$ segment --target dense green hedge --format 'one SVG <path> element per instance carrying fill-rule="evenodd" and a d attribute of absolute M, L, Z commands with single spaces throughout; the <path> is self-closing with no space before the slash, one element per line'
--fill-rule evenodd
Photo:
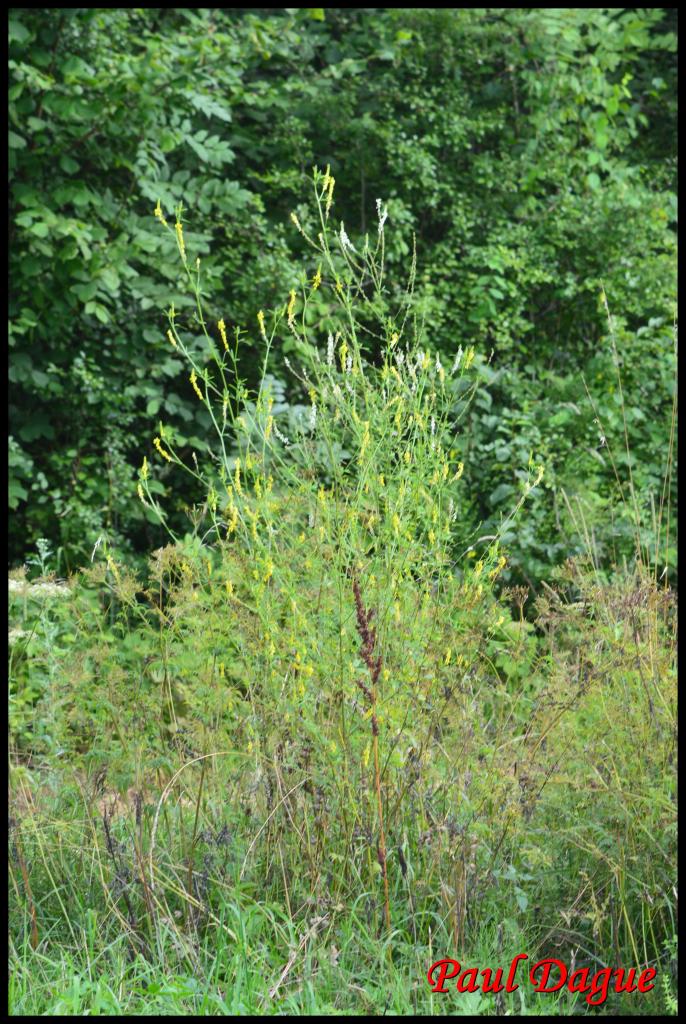
<path fill-rule="evenodd" d="M 205 441 L 209 424 L 166 337 L 165 311 L 171 300 L 190 325 L 175 247 L 152 216 L 158 198 L 168 215 L 182 201 L 188 253 L 201 258 L 206 301 L 214 317 L 247 328 L 255 342 L 240 370 L 250 382 L 258 361 L 257 309 L 285 304 L 290 289 L 315 269 L 289 216 L 292 210 L 308 228 L 305 180 L 313 165 L 329 166 L 336 179 L 336 215 L 354 243 L 376 228 L 376 199 L 388 204 L 388 276 L 402 282 L 416 234 L 419 304 L 429 342 L 452 361 L 461 347 L 475 344 L 483 385 L 471 410 L 464 459 L 472 497 L 464 540 L 494 532 L 532 455 L 546 464 L 544 492 L 518 528 L 511 556 L 515 574 L 534 582 L 580 544 L 563 494 L 583 516 L 602 560 L 632 555 L 630 513 L 613 512 L 618 494 L 613 461 L 625 491 L 632 484 L 651 540 L 651 498 L 660 507 L 674 385 L 676 14 L 674 9 L 13 9 L 10 13 L 10 453 L 11 561 L 22 561 L 42 535 L 58 549 L 62 571 L 86 561 L 102 533 L 125 552 L 145 551 L 162 536 L 136 497 L 137 471 L 161 419 L 174 430 L 180 450 Z M 179 524 L 197 496 L 169 474 Z M 286 382 L 285 401 L 296 407 L 304 398 L 277 359 L 273 371 Z M 325 327 L 328 308 L 324 296 L 311 314 Z M 614 316 L 615 358 L 601 288 Z"/>

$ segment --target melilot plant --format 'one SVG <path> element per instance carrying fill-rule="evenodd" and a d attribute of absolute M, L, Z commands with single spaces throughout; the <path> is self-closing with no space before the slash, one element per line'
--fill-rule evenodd
<path fill-rule="evenodd" d="M 222 703 L 222 689 L 234 687 L 226 729 L 254 768 L 254 800 L 265 798 L 267 815 L 303 816 L 301 838 L 312 884 L 321 887 L 324 851 L 336 859 L 345 848 L 354 853 L 345 872 L 382 871 L 386 893 L 386 924 L 390 924 L 384 822 L 396 846 L 407 826 L 407 804 L 415 806 L 416 839 L 441 815 L 451 814 L 468 773 L 473 788 L 458 814 L 464 830 L 494 798 L 493 788 L 469 769 L 487 722 L 473 719 L 471 681 L 482 638 L 499 630 L 506 618 L 492 595 L 492 584 L 507 562 L 496 537 L 480 548 L 456 551 L 456 531 L 463 505 L 460 418 L 476 388 L 474 347 L 462 351 L 448 368 L 424 341 L 425 328 L 413 313 L 414 258 L 401 307 L 391 310 L 384 287 L 385 207 L 379 199 L 377 232 L 353 244 L 343 224 L 332 230 L 333 176 L 314 170 L 315 213 L 305 226 L 294 213 L 291 219 L 313 250 L 312 275 L 292 289 L 283 308 L 256 318 L 264 353 L 261 379 L 254 394 L 239 377 L 240 331 L 229 340 L 226 323 L 208 324 L 203 306 L 201 267 L 186 253 L 181 208 L 172 228 L 158 204 L 156 217 L 174 235 L 196 300 L 195 325 L 184 324 L 173 308 L 169 312 L 168 342 L 189 361 L 189 384 L 210 415 L 218 442 L 182 461 L 171 432 L 161 424 L 154 443 L 158 458 L 190 472 L 207 497 L 194 514 L 194 539 L 183 542 L 176 579 L 185 580 L 166 610 L 174 625 L 165 659 L 170 663 L 191 645 L 201 674 L 211 658 L 217 686 L 193 725 L 208 729 Z M 298 357 L 282 359 L 309 402 L 296 417 L 280 414 L 272 383 L 284 347 Z M 140 473 L 139 496 L 165 521 L 151 488 L 151 468 L 146 456 Z M 311 298 L 322 289 L 329 299 L 326 315 L 312 324 Z M 514 516 L 544 469 L 531 463 Z M 313 800 L 320 829 L 312 836 L 301 804 Z M 199 326 L 205 343 L 202 352 L 184 339 Z M 195 621 L 202 614 L 203 638 Z"/>

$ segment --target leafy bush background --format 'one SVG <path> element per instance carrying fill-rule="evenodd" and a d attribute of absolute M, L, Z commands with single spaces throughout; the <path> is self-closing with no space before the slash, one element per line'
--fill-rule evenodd
<path fill-rule="evenodd" d="M 336 180 L 336 211 L 354 243 L 371 230 L 376 197 L 387 202 L 393 227 L 386 259 L 390 270 L 406 266 L 417 235 L 419 304 L 433 345 L 450 361 L 462 346 L 477 345 L 484 382 L 470 413 L 465 478 L 473 498 L 464 525 L 465 537 L 494 532 L 532 450 L 546 465 L 545 490 L 518 531 L 512 573 L 533 583 L 578 545 L 561 492 L 578 495 L 601 552 L 610 559 L 632 554 L 631 528 L 607 515 L 618 495 L 600 432 L 610 440 L 621 472 L 623 425 L 601 285 L 614 313 L 636 487 L 650 523 L 648 490 L 658 493 L 665 466 L 673 371 L 676 135 L 676 12 L 672 9 L 475 9 L 457 10 L 337 9 L 14 9 L 10 13 L 10 561 L 20 563 L 42 535 L 57 549 L 62 572 L 84 563 L 102 533 L 129 554 L 150 550 L 162 537 L 136 498 L 136 474 L 160 418 L 174 429 L 181 449 L 207 436 L 208 423 L 167 341 L 163 308 L 187 309 L 175 246 L 158 231 L 151 212 L 159 198 L 165 211 L 184 201 L 187 243 L 202 258 L 205 298 L 211 319 L 253 325 L 258 304 L 281 305 L 309 265 L 303 243 L 287 217 L 293 207 L 307 227 L 307 210 L 298 206 L 311 165 L 330 165 Z M 160 490 L 174 482 L 175 522 L 198 496 L 163 475 Z M 241 370 L 250 382 L 257 372 L 257 346 L 244 357 Z M 601 431 L 583 388 L 582 373 L 603 423 Z M 289 384 L 284 400 L 296 406 L 306 399 Z M 327 298 L 312 314 L 325 319 Z"/>

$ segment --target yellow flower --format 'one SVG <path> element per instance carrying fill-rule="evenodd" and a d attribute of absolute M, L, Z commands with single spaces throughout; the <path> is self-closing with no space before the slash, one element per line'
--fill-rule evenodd
<path fill-rule="evenodd" d="M 236 529 L 238 521 L 238 511 L 235 505 L 232 503 L 229 510 L 230 514 L 229 520 L 227 524 L 227 535 L 231 535 Z"/>
<path fill-rule="evenodd" d="M 289 301 L 287 309 L 288 327 L 294 328 L 295 324 L 294 319 L 294 315 L 296 299 L 296 292 L 292 289 L 290 293 Z"/>
<path fill-rule="evenodd" d="M 459 461 L 458 465 L 457 470 L 453 477 L 453 481 L 459 480 L 463 473 L 464 469 L 464 463 Z"/>
<path fill-rule="evenodd" d="M 343 340 L 340 347 L 339 351 L 339 355 L 341 366 L 341 370 L 345 372 L 346 364 L 346 359 L 348 352 L 348 347 L 347 342 Z"/>
<path fill-rule="evenodd" d="M 226 334 L 226 330 L 225 323 L 222 318 L 217 324 L 224 347 L 228 352 L 228 346 Z"/>
<path fill-rule="evenodd" d="M 189 380 L 196 394 L 201 401 L 205 401 L 204 400 L 202 393 L 197 383 L 197 379 L 194 369 L 191 373 Z"/>
<path fill-rule="evenodd" d="M 158 199 L 156 207 L 154 211 L 155 217 L 160 221 L 163 226 L 167 227 L 167 222 L 162 212 L 160 200 Z"/>
<path fill-rule="evenodd" d="M 399 535 L 401 524 L 400 519 L 397 513 L 393 513 L 392 522 L 393 530 L 396 535 Z"/>
<path fill-rule="evenodd" d="M 319 266 L 314 276 L 312 284 L 312 290 L 315 292 L 320 285 L 322 279 L 321 274 L 321 267 Z"/>
<path fill-rule="evenodd" d="M 160 455 L 168 461 L 171 462 L 173 461 L 172 456 L 162 447 L 160 438 L 156 437 L 153 442 Z"/>
<path fill-rule="evenodd" d="M 451 661 L 452 653 L 451 648 L 447 648 L 444 658 L 444 665 L 448 666 L 449 665 Z"/>
<path fill-rule="evenodd" d="M 149 468 L 146 455 L 144 456 L 143 463 L 141 469 L 141 476 L 143 480 L 147 480 L 149 471 Z"/>
<path fill-rule="evenodd" d="M 185 264 L 186 261 L 186 253 L 183 232 L 183 228 L 181 222 L 177 219 L 175 226 L 178 247 Z"/>
<path fill-rule="evenodd" d="M 364 427 L 364 431 L 361 443 L 360 451 L 359 458 L 361 461 L 363 457 L 370 440 L 369 425 L 369 421 L 364 421 L 363 425 Z"/>
<path fill-rule="evenodd" d="M 265 325 L 265 320 L 264 313 L 261 309 L 257 314 L 258 323 L 261 335 L 266 342 L 267 339 Z"/>
<path fill-rule="evenodd" d="M 138 482 L 137 488 L 137 492 L 141 502 L 145 503 L 145 499 L 143 490 L 142 485 Z"/>
<path fill-rule="evenodd" d="M 235 489 L 238 494 L 242 494 L 241 483 L 240 479 L 241 467 L 241 463 L 240 458 L 237 458 L 235 463 L 234 482 Z"/>
<path fill-rule="evenodd" d="M 302 233 L 302 228 L 300 224 L 297 216 L 294 211 L 290 213 L 290 218 L 292 222 L 298 231 Z"/>
<path fill-rule="evenodd" d="M 467 370 L 471 364 L 473 360 L 475 355 L 475 351 L 473 345 L 466 351 L 463 367 L 464 370 Z"/>
<path fill-rule="evenodd" d="M 167 331 L 168 339 L 173 347 L 177 347 L 177 344 L 171 330 L 170 329 Z"/>
<path fill-rule="evenodd" d="M 328 192 L 325 212 L 327 219 L 332 204 L 334 187 L 335 185 L 335 179 L 328 172 L 326 177 L 328 188 Z"/>

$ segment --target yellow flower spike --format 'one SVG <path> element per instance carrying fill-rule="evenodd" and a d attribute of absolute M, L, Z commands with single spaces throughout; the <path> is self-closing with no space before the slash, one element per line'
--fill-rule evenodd
<path fill-rule="evenodd" d="M 141 469 L 141 476 L 144 481 L 148 479 L 149 469 L 147 458 L 145 455 L 144 457 Z"/>
<path fill-rule="evenodd" d="M 392 524 L 393 530 L 396 536 L 400 534 L 401 523 L 400 519 L 397 513 L 394 513 L 392 519 Z"/>
<path fill-rule="evenodd" d="M 466 371 L 469 367 L 474 359 L 475 355 L 475 350 L 472 345 L 466 352 L 464 361 L 463 368 Z"/>
<path fill-rule="evenodd" d="M 263 339 L 263 340 L 267 341 L 267 337 L 266 333 L 264 312 L 260 309 L 257 314 L 257 317 L 260 333 Z"/>
<path fill-rule="evenodd" d="M 544 466 L 540 464 L 537 468 L 537 475 L 534 481 L 533 487 L 537 486 L 541 481 L 544 474 Z"/>
<path fill-rule="evenodd" d="M 411 454 L 409 450 L 409 449 L 405 451 L 404 456 L 404 460 L 407 465 L 409 465 L 411 461 Z"/>
<path fill-rule="evenodd" d="M 110 556 L 108 554 L 107 559 L 107 565 L 109 569 L 112 573 L 117 583 L 121 582 L 120 581 L 120 576 L 117 567 Z"/>
<path fill-rule="evenodd" d="M 219 671 L 219 675 L 221 679 L 225 678 L 225 666 L 223 662 L 220 662 L 218 667 Z"/>
<path fill-rule="evenodd" d="M 140 499 L 142 503 L 145 503 L 145 499 L 143 490 L 142 485 L 138 482 L 137 488 L 137 492 Z"/>
<path fill-rule="evenodd" d="M 451 648 L 447 648 L 445 653 L 444 660 L 444 665 L 447 666 L 451 663 L 452 652 Z"/>
<path fill-rule="evenodd" d="M 288 326 L 293 330 L 295 326 L 294 314 L 296 301 L 296 293 L 293 288 L 290 292 L 289 301 L 287 311 Z"/>
<path fill-rule="evenodd" d="M 383 473 L 379 474 L 378 479 L 379 484 L 382 488 L 385 487 L 385 478 Z"/>
<path fill-rule="evenodd" d="M 242 495 L 241 480 L 240 481 L 241 469 L 241 462 L 240 457 L 236 459 L 234 474 L 234 485 L 236 492 L 240 495 Z"/>
<path fill-rule="evenodd" d="M 219 320 L 217 325 L 219 330 L 221 339 L 225 349 L 227 351 L 229 350 L 226 333 L 226 327 L 223 318 Z"/>
<path fill-rule="evenodd" d="M 348 347 L 347 342 L 343 340 L 340 347 L 339 352 L 339 357 L 341 365 L 341 370 L 345 372 L 346 366 L 346 359 L 348 352 Z"/>
<path fill-rule="evenodd" d="M 186 262 L 186 254 L 185 243 L 183 233 L 183 227 L 179 219 L 177 219 L 175 226 L 178 247 L 183 261 Z"/>
<path fill-rule="evenodd" d="M 393 347 L 397 344 L 399 340 L 399 336 L 397 332 L 394 332 L 391 336 L 390 343 L 391 347 Z"/>
<path fill-rule="evenodd" d="M 168 461 L 171 462 L 173 461 L 172 456 L 162 447 L 160 438 L 156 437 L 153 442 L 154 445 L 158 451 L 161 456 Z"/>
<path fill-rule="evenodd" d="M 167 332 L 168 339 L 172 346 L 176 348 L 177 344 L 172 332 L 169 328 Z"/>
<path fill-rule="evenodd" d="M 328 218 L 333 199 L 333 195 L 335 183 L 334 177 L 327 173 L 327 179 L 328 191 L 325 212 L 326 217 Z"/>
<path fill-rule="evenodd" d="M 434 546 L 436 542 L 436 535 L 433 529 L 430 529 L 428 534 L 428 538 L 431 545 Z"/>
<path fill-rule="evenodd" d="M 359 456 L 359 459 L 362 460 L 367 447 L 370 441 L 369 425 L 369 421 L 364 421 L 363 425 L 364 429 L 363 437 L 362 438 Z"/>
<path fill-rule="evenodd" d="M 303 233 L 303 230 L 301 226 L 298 218 L 295 212 L 290 212 L 290 219 L 296 228 L 300 233 Z"/>
<path fill-rule="evenodd" d="M 479 560 L 476 564 L 474 568 L 474 573 L 475 577 L 479 577 L 483 569 L 483 561 Z"/>
<path fill-rule="evenodd" d="M 197 379 L 194 369 L 191 373 L 189 380 L 198 398 L 202 401 L 204 400 L 202 393 L 197 383 Z"/>
<path fill-rule="evenodd" d="M 211 577 L 212 573 L 212 565 L 211 561 L 207 558 L 206 563 L 208 575 L 209 576 Z"/>
<path fill-rule="evenodd" d="M 154 211 L 154 216 L 160 221 L 163 226 L 168 227 L 167 222 L 163 214 L 160 201 L 158 198 L 157 204 Z"/>
<path fill-rule="evenodd" d="M 458 465 L 457 470 L 453 477 L 453 481 L 459 480 L 463 474 L 464 468 L 464 463 L 459 461 Z"/>
<path fill-rule="evenodd" d="M 336 277 L 336 283 L 335 287 L 337 292 L 341 294 L 342 294 L 344 290 L 343 285 L 338 277 Z"/>
<path fill-rule="evenodd" d="M 272 431 L 274 420 L 273 416 L 269 415 L 266 422 L 265 431 L 265 440 L 269 440 Z"/>
<path fill-rule="evenodd" d="M 321 273 L 321 266 L 319 266 L 314 276 L 312 283 L 312 290 L 315 291 L 317 290 L 321 283 L 322 278 Z"/>

